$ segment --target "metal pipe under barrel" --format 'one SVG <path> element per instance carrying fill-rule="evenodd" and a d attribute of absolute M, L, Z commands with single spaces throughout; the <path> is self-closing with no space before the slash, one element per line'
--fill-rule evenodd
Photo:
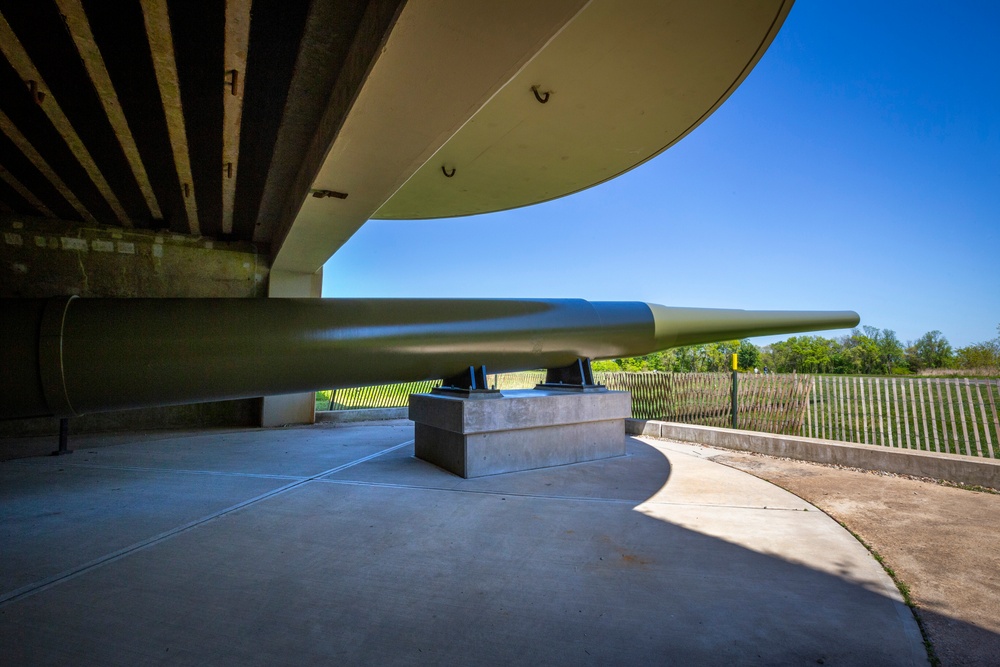
<path fill-rule="evenodd" d="M 451 377 L 471 366 L 486 365 L 491 373 L 565 366 L 584 356 L 595 359 L 642 355 L 674 346 L 778 333 L 788 333 L 855 326 L 860 319 L 854 312 L 761 311 L 673 308 L 639 302 L 590 302 L 579 300 L 352 299 L 58 299 L 0 299 L 3 325 L 0 329 L 0 365 L 8 374 L 0 389 L 0 418 L 80 415 L 84 413 L 303 392 L 322 389 Z"/>

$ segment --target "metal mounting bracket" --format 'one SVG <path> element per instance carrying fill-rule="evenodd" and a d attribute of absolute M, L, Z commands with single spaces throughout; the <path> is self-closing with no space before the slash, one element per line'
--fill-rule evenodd
<path fill-rule="evenodd" d="M 547 369 L 545 382 L 536 385 L 535 389 L 567 391 L 588 393 L 609 391 L 604 385 L 597 384 L 594 379 L 590 358 L 580 358 L 571 364 L 563 367 Z"/>
<path fill-rule="evenodd" d="M 432 389 L 432 394 L 473 399 L 479 399 L 502 398 L 501 391 L 494 389 L 489 389 L 486 378 L 487 372 L 485 366 L 469 366 L 467 370 L 457 375 L 444 379 L 441 387 Z"/>

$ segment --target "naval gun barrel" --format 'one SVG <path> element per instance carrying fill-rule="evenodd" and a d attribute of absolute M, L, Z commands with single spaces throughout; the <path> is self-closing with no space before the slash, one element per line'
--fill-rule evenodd
<path fill-rule="evenodd" d="M 0 388 L 0 418 L 51 416 L 66 417 L 95 412 L 295 393 L 324 389 L 453 377 L 471 366 L 486 366 L 490 373 L 566 366 L 581 358 L 601 359 L 642 355 L 677 346 L 755 336 L 854 327 L 859 315 L 850 311 L 754 311 L 667 307 L 639 302 L 590 302 L 582 300 L 396 299 L 117 299 L 60 297 L 52 299 L 0 299 L 0 366 L 5 372 Z"/>

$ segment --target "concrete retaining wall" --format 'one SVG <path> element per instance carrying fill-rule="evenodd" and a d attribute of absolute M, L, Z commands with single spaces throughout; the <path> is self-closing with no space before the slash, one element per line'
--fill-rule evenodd
<path fill-rule="evenodd" d="M 795 436 L 776 435 L 751 431 L 735 430 L 678 423 L 629 419 L 626 423 L 626 433 L 633 435 L 646 435 L 794 459 L 938 479 L 963 484 L 1000 488 L 1000 461 L 961 456 Z"/>
<path fill-rule="evenodd" d="M 315 411 L 315 422 L 340 423 L 347 423 L 367 421 L 376 421 L 400 419 L 408 419 L 408 407 L 397 407 L 393 408 L 380 408 L 325 411 Z"/>

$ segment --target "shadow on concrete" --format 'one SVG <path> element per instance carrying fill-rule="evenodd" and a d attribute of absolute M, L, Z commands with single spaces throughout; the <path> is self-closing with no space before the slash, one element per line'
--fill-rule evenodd
<path fill-rule="evenodd" d="M 0 604 L 0 660 L 6 664 L 232 663 L 237 664 L 654 664 L 922 664 L 924 653 L 911 616 L 868 553 L 832 520 L 797 498 L 736 470 L 630 439 L 628 457 L 466 481 L 413 458 L 406 428 L 357 427 L 248 431 L 221 441 L 183 439 L 94 450 L 85 463 L 39 459 L 0 465 L 4 564 L 18 564 L 19 577 L 3 576 L 4 595 L 19 587 L 25 595 Z"/>

